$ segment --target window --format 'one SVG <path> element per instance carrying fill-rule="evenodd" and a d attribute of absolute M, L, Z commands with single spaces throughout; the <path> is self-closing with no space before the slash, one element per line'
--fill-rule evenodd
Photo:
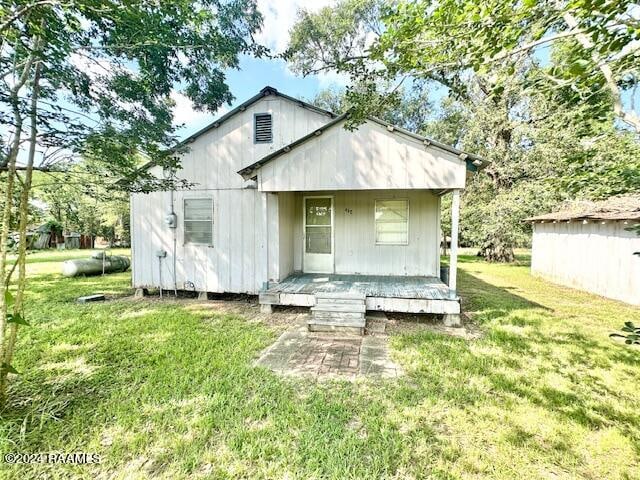
<path fill-rule="evenodd" d="M 259 114 L 255 114 L 254 119 L 254 143 L 271 143 L 273 139 L 272 128 L 272 118 L 271 114 L 265 113 L 261 113 Z"/>
<path fill-rule="evenodd" d="M 408 200 L 397 200 L 376 200 L 375 205 L 375 222 L 376 244 L 381 245 L 408 245 Z"/>
<path fill-rule="evenodd" d="M 210 198 L 190 198 L 184 200 L 184 243 L 213 245 L 213 200 Z"/>

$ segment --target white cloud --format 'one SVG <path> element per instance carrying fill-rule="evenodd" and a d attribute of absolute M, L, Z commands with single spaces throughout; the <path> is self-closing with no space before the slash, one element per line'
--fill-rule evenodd
<path fill-rule="evenodd" d="M 229 111 L 229 108 L 226 104 L 219 108 L 215 114 L 202 111 L 196 111 L 193 107 L 193 102 L 185 95 L 173 89 L 170 96 L 175 102 L 175 106 L 173 111 L 174 115 L 173 121 L 174 125 L 183 125 L 178 134 L 179 138 L 185 138 L 203 128 Z"/>
<path fill-rule="evenodd" d="M 327 71 L 325 72 L 320 72 L 317 76 L 319 83 L 321 88 L 326 88 L 335 86 L 340 87 L 346 87 L 350 82 L 349 76 L 346 74 L 333 71 Z"/>
<path fill-rule="evenodd" d="M 263 30 L 257 36 L 257 40 L 269 48 L 279 53 L 286 49 L 289 39 L 289 32 L 296 20 L 298 10 L 302 8 L 314 12 L 319 10 L 323 7 L 335 4 L 335 0 L 314 0 L 313 2 L 301 0 L 258 0 L 258 9 L 263 14 L 264 20 Z"/>
<path fill-rule="evenodd" d="M 187 126 L 194 124 L 200 124 L 207 121 L 213 121 L 215 117 L 223 115 L 229 109 L 225 106 L 221 107 L 213 116 L 210 112 L 200 111 L 196 111 L 193 106 L 193 102 L 185 95 L 173 89 L 170 96 L 175 103 L 174 112 L 174 125 L 187 124 Z"/>

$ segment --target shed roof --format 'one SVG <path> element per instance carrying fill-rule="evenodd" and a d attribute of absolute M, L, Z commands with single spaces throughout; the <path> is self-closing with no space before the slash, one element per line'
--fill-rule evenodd
<path fill-rule="evenodd" d="M 575 201 L 565 204 L 565 206 L 555 212 L 531 217 L 525 220 L 532 222 L 541 221 L 565 221 L 581 219 L 608 220 L 640 220 L 640 194 L 615 196 L 602 201 Z"/>
<path fill-rule="evenodd" d="M 386 127 L 391 132 L 398 134 L 407 136 L 422 142 L 427 146 L 431 146 L 452 153 L 461 157 L 467 164 L 468 170 L 475 171 L 485 167 L 490 162 L 478 156 L 458 149 L 452 146 L 444 144 L 424 136 L 417 134 L 405 129 L 391 124 L 375 117 L 370 116 L 365 119 Z M 347 120 L 350 114 L 347 112 L 336 117 L 331 121 L 317 129 L 270 154 L 264 157 L 252 164 L 239 170 L 238 173 L 246 179 L 254 177 L 258 169 L 269 162 L 314 138 L 329 129 Z"/>

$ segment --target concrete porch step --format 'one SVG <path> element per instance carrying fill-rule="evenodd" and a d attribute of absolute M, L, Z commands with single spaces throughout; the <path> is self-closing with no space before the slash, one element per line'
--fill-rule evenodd
<path fill-rule="evenodd" d="M 329 312 L 327 313 L 317 312 L 312 315 L 310 321 L 320 323 L 332 322 L 353 323 L 362 323 L 366 321 L 365 316 L 357 313 L 353 314 L 338 312 Z"/>
<path fill-rule="evenodd" d="M 323 325 L 343 326 L 360 327 L 366 327 L 366 321 L 364 318 L 358 319 L 347 319 L 315 318 L 310 318 L 307 323 L 310 325 L 312 324 Z"/>

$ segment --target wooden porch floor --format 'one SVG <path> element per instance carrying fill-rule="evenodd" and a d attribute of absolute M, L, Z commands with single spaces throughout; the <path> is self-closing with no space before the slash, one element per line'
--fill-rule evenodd
<path fill-rule="evenodd" d="M 303 294 L 310 295 L 329 292 L 344 293 L 361 293 L 368 297 L 437 300 L 451 300 L 450 289 L 438 277 L 424 276 L 385 276 L 363 275 L 321 274 L 298 273 L 291 275 L 281 282 L 270 286 L 265 293 Z"/>

